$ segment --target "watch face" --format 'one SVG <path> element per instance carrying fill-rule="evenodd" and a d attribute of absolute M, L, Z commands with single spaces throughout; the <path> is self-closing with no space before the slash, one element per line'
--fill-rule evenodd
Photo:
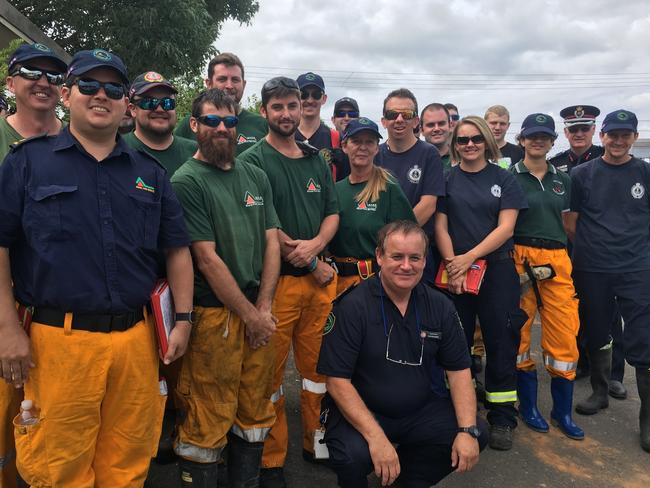
<path fill-rule="evenodd" d="M 468 428 L 470 435 L 471 435 L 475 438 L 478 438 L 480 435 L 480 431 L 478 427 L 476 426 L 472 426 Z"/>

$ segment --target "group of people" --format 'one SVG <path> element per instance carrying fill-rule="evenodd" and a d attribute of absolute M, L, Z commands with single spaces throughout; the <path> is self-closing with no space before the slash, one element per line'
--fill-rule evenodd
<path fill-rule="evenodd" d="M 515 145 L 505 141 L 510 116 L 505 106 L 491 106 L 484 116 L 460 117 L 452 104 L 430 103 L 420 113 L 414 93 L 402 87 L 389 93 L 383 103 L 384 144 L 377 123 L 361 115 L 357 101 L 346 96 L 335 103 L 331 129 L 320 118 L 327 97 L 323 78 L 315 73 L 272 78 L 262 86 L 260 116 L 239 107 L 246 84 L 244 66 L 236 55 L 223 52 L 209 62 L 205 90 L 194 99 L 190 115 L 177 122 L 175 86 L 154 70 L 130 79 L 118 54 L 98 49 L 77 52 L 68 65 L 43 44 L 24 44 L 9 59 L 7 88 L 15 97 L 16 111 L 0 122 L 0 174 L 0 376 L 0 487 L 14 488 L 19 476 L 32 487 L 143 486 L 152 456 L 164 445 L 163 417 L 176 410 L 172 441 L 182 487 L 282 488 L 288 444 L 283 378 L 291 349 L 301 378 L 302 455 L 306 462 L 329 464 L 343 488 L 365 487 L 373 470 L 385 487 L 398 479 L 409 488 L 429 487 L 450 473 L 473 469 L 483 448 L 510 450 L 518 417 L 534 431 L 549 432 L 549 425 L 537 406 L 537 373 L 530 349 L 532 323 L 540 313 L 544 365 L 551 376 L 552 424 L 572 440 L 586 437 L 573 418 L 573 387 L 581 342 L 588 357 L 593 394 L 574 409 L 587 416 L 609 406 L 613 331 L 628 363 L 635 368 L 641 405 L 641 446 L 650 452 L 650 218 L 650 166 L 629 153 L 638 135 L 636 114 L 622 109 L 606 115 L 600 133 L 602 147 L 592 145 L 598 108 L 571 106 L 561 112 L 572 149 L 548 159 L 557 135 L 553 118 L 540 112 L 525 117 Z M 164 356 L 156 343 L 149 293 L 158 279 L 167 279 L 174 301 L 174 324 Z M 486 424 L 477 414 L 473 361 L 475 336 L 484 341 Z M 60 100 L 69 112 L 68 125 L 57 119 L 55 108 Z M 124 131 L 126 113 L 133 119 L 133 131 Z M 468 278 L 483 273 L 477 284 Z"/>

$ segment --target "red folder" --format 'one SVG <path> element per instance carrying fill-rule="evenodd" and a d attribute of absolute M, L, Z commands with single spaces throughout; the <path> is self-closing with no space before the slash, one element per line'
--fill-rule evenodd
<path fill-rule="evenodd" d="M 476 295 L 478 294 L 487 269 L 487 261 L 484 259 L 477 259 L 470 267 L 467 273 L 467 278 L 466 285 L 467 293 Z M 448 274 L 446 270 L 445 263 L 441 261 L 435 280 L 435 285 L 440 288 L 447 289 L 448 287 Z"/>
<path fill-rule="evenodd" d="M 174 308 L 173 299 L 169 285 L 166 279 L 162 279 L 157 281 L 151 294 L 151 306 L 154 318 L 156 334 L 158 339 L 159 349 L 162 358 L 167 352 L 170 333 L 174 325 Z"/>

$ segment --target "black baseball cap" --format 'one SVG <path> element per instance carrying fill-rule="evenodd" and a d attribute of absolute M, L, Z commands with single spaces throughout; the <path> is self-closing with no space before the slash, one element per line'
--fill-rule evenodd
<path fill-rule="evenodd" d="M 325 92 L 325 87 L 323 79 L 321 76 L 312 72 L 308 72 L 300 75 L 296 80 L 301 90 L 308 86 L 315 86 L 319 88 Z"/>
<path fill-rule="evenodd" d="M 125 83 L 129 83 L 126 66 L 120 57 L 114 53 L 101 49 L 94 49 L 92 50 L 83 50 L 75 53 L 67 71 L 67 77 L 74 76 L 80 76 L 94 69 L 102 67 L 112 69 L 117 72 Z"/>
<path fill-rule="evenodd" d="M 548 115 L 541 113 L 535 113 L 527 116 L 522 123 L 520 135 L 522 137 L 527 137 L 533 134 L 541 133 L 545 133 L 555 138 L 557 137 L 557 133 L 555 131 L 555 124 L 553 118 Z"/>
<path fill-rule="evenodd" d="M 638 121 L 636 115 L 632 112 L 622 109 L 620 109 L 608 114 L 605 118 L 602 125 L 601 132 L 605 133 L 614 130 L 630 130 L 636 133 L 637 131 Z"/>
<path fill-rule="evenodd" d="M 138 75 L 132 83 L 129 92 L 129 98 L 141 95 L 147 92 L 147 91 L 156 87 L 164 87 L 174 94 L 179 93 L 170 81 L 166 79 L 160 74 L 154 71 L 150 71 Z"/>
<path fill-rule="evenodd" d="M 352 107 L 355 111 L 359 112 L 359 107 L 357 102 L 355 99 L 348 97 L 343 97 L 335 102 L 334 108 L 334 112 L 341 110 L 343 106 L 348 106 Z"/>
<path fill-rule="evenodd" d="M 365 117 L 362 117 L 358 119 L 351 120 L 346 127 L 343 133 L 343 140 L 344 140 L 360 132 L 365 131 L 369 131 L 377 135 L 381 140 L 382 136 L 380 132 L 379 132 L 377 124 L 371 120 Z"/>
<path fill-rule="evenodd" d="M 65 72 L 68 66 L 65 62 L 46 45 L 38 43 L 31 44 L 23 44 L 16 49 L 9 57 L 8 62 L 8 73 L 11 73 L 16 64 L 24 64 L 26 61 L 37 58 L 45 58 L 50 59 L 55 62 L 62 72 Z"/>
<path fill-rule="evenodd" d="M 570 106 L 565 108 L 560 111 L 560 115 L 564 120 L 564 126 L 569 127 L 575 125 L 595 125 L 595 119 L 600 114 L 600 110 L 597 107 L 588 105 L 576 105 L 574 106 Z"/>

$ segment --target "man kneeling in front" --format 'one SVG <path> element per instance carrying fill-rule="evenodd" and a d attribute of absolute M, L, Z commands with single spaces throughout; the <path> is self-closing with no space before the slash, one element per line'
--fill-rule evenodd
<path fill-rule="evenodd" d="M 379 232 L 376 259 L 382 271 L 338 298 L 326 323 L 317 372 L 327 376 L 327 395 L 322 406 L 326 430 L 324 439 L 328 449 L 330 465 L 337 474 L 340 488 L 367 487 L 367 475 L 373 470 L 385 487 L 399 478 L 401 485 L 410 488 L 430 487 L 453 471 L 462 472 L 472 469 L 487 441 L 485 422 L 477 420 L 475 395 L 470 372 L 471 362 L 460 321 L 452 302 L 439 292 L 421 282 L 428 245 L 426 234 L 413 222 L 399 221 L 384 226 Z M 446 370 L 451 398 L 437 396 L 431 389 L 431 372 L 436 363 Z"/>

